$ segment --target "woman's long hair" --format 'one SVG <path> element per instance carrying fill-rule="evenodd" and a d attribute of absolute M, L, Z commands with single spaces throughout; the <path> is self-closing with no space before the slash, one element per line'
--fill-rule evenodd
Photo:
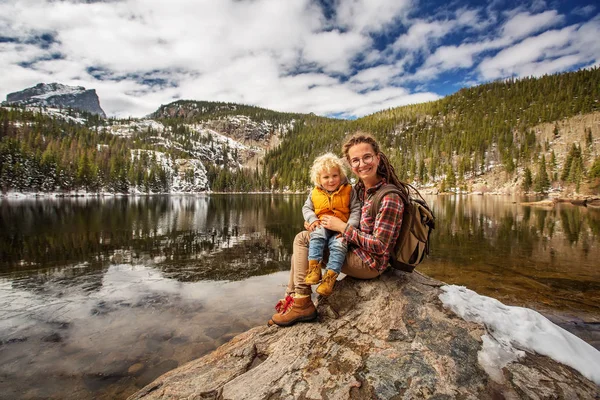
<path fill-rule="evenodd" d="M 378 143 L 374 137 L 370 134 L 362 131 L 357 131 L 342 144 L 342 151 L 348 162 L 350 162 L 349 155 L 349 149 L 358 144 L 365 143 L 370 144 L 376 155 L 380 156 L 380 162 L 377 169 L 377 174 L 386 180 L 387 184 L 393 184 L 405 190 L 406 190 L 405 186 L 396 175 L 394 168 L 385 154 L 381 151 Z M 363 181 L 359 179 L 358 183 L 354 186 L 361 199 L 365 189 Z"/>

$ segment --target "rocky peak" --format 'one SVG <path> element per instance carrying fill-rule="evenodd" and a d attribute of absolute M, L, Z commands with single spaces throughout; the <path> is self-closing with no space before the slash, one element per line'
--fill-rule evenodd
<path fill-rule="evenodd" d="M 2 105 L 16 105 L 64 108 L 70 108 L 91 113 L 106 118 L 106 115 L 100 105 L 95 89 L 86 89 L 81 86 L 70 86 L 57 83 L 52 83 L 48 84 L 40 83 L 32 87 L 17 92 L 9 93 L 6 101 Z"/>
<path fill-rule="evenodd" d="M 390 271 L 378 279 L 367 281 L 346 278 L 338 283 L 334 294 L 328 298 L 319 298 L 317 323 L 296 325 L 290 328 L 258 327 L 236 337 L 210 354 L 167 373 L 135 394 L 129 399 L 166 399 L 187 398 L 220 399 L 374 399 L 453 398 L 476 399 L 487 398 L 522 399 L 557 398 L 597 398 L 600 394 L 599 387 L 576 371 L 545 356 L 529 352 L 519 359 L 509 363 L 491 377 L 479 363 L 478 358 L 486 328 L 478 323 L 468 322 L 444 307 L 439 297 L 443 283 L 417 273 L 407 274 Z"/>

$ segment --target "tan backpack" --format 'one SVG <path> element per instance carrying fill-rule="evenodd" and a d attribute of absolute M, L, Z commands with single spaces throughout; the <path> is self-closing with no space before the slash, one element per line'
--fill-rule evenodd
<path fill-rule="evenodd" d="M 402 183 L 402 188 L 392 184 L 387 184 L 383 186 L 373 195 L 373 199 L 370 211 L 371 216 L 376 217 L 382 198 L 389 193 L 397 193 L 404 203 L 404 209 L 402 222 L 399 235 L 390 258 L 390 264 L 393 268 L 408 272 L 412 272 L 417 265 L 429 254 L 429 240 L 431 232 L 435 227 L 435 218 L 431 209 L 427 203 L 420 194 L 418 190 L 411 185 Z"/>

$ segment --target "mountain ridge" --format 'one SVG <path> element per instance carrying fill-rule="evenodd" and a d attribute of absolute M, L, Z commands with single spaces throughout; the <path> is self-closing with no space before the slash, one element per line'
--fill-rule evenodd
<path fill-rule="evenodd" d="M 432 192 L 452 192 L 495 191 L 515 193 L 561 191 L 597 194 L 600 187 L 600 162 L 598 156 L 600 141 L 600 124 L 593 117 L 581 125 L 567 123 L 572 118 L 600 111 L 600 68 L 569 73 L 491 83 L 466 89 L 436 101 L 384 110 L 356 120 L 337 120 L 312 114 L 282 113 L 258 107 L 232 103 L 180 100 L 161 106 L 147 119 L 100 119 L 84 114 L 67 114 L 43 109 L 3 108 L 0 114 L 0 185 L 2 191 L 40 191 L 39 179 L 20 179 L 21 169 L 34 165 L 41 172 L 44 157 L 53 169 L 67 175 L 69 179 L 57 177 L 41 191 L 54 187 L 61 191 L 77 188 L 94 191 L 145 192 L 170 192 L 175 174 L 196 174 L 172 169 L 174 165 L 193 165 L 173 160 L 197 159 L 201 161 L 207 180 L 205 184 L 189 186 L 191 190 L 226 191 L 305 191 L 310 185 L 307 171 L 314 157 L 327 151 L 338 153 L 346 135 L 357 130 L 371 132 L 377 137 L 401 179 Z M 133 154 L 138 150 L 162 152 L 172 161 L 169 168 L 154 157 L 143 157 L 142 168 Z M 146 182 L 162 175 L 161 184 L 150 185 Z M 549 135 L 543 124 L 554 124 L 553 134 Z M 492 171 L 499 177 L 493 182 L 485 182 Z M 101 155 L 96 148 L 108 149 Z M 110 183 L 119 176 L 120 184 Z"/>

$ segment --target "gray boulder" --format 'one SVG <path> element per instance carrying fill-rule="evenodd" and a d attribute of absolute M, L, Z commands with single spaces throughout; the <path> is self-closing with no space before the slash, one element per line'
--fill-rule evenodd
<path fill-rule="evenodd" d="M 429 398 L 440 399 L 592 399 L 600 397 L 599 387 L 576 371 L 547 357 L 530 353 L 502 368 L 500 377 L 491 378 L 478 363 L 478 353 L 482 347 L 483 326 L 464 320 L 445 308 L 438 297 L 442 283 L 417 273 L 409 274 L 390 272 L 375 280 L 363 281 L 347 278 L 339 282 L 333 295 L 326 299 L 319 298 L 319 322 L 298 324 L 289 328 L 261 326 L 239 335 L 210 354 L 165 374 L 135 394 L 130 399 L 399 399 Z"/>

